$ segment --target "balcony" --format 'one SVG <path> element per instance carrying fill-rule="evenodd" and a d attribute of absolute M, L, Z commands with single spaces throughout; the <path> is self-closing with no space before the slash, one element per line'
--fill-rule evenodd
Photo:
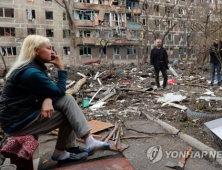
<path fill-rule="evenodd" d="M 129 27 L 131 29 L 141 29 L 142 28 L 141 24 L 133 22 L 127 21 L 127 27 Z"/>
<path fill-rule="evenodd" d="M 141 14 L 141 9 L 139 8 L 129 8 L 131 9 L 127 8 L 126 11 L 126 13 L 132 13 L 137 14 Z"/>
<path fill-rule="evenodd" d="M 138 45 L 139 43 L 139 41 L 135 40 L 137 41 L 131 40 L 130 41 L 125 38 L 111 38 L 112 45 Z"/>
<path fill-rule="evenodd" d="M 96 42 L 96 38 L 94 37 L 77 37 L 77 43 L 78 45 L 83 44 L 94 45 Z"/>
<path fill-rule="evenodd" d="M 90 27 L 93 27 L 94 25 L 94 21 L 88 20 L 74 20 L 75 25 L 78 26 L 83 26 L 88 27 L 86 26 Z"/>
<path fill-rule="evenodd" d="M 91 9 L 89 10 L 94 10 L 98 11 L 102 9 L 105 9 L 103 10 L 114 12 L 119 9 L 125 9 L 117 6 L 112 5 L 111 7 L 108 5 L 95 4 L 87 3 L 82 3 L 78 2 L 77 4 L 76 2 L 75 9 L 83 9 L 87 10 Z"/>

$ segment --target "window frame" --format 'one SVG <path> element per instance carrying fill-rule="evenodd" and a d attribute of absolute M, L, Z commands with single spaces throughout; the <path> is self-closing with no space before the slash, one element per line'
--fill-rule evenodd
<path fill-rule="evenodd" d="M 126 51 L 127 55 L 136 55 L 136 49 L 134 47 L 130 46 L 129 46 L 126 48 L 127 52 Z"/>
<path fill-rule="evenodd" d="M 0 50 L 2 51 L 0 51 L 3 56 L 6 57 L 16 56 L 17 54 L 16 47 L 12 47 L 14 46 L 10 47 L 6 46 L 7 47 L 0 47 Z M 9 48 L 11 51 L 11 55 L 9 55 L 9 50 L 8 52 Z M 3 54 L 3 50 L 4 48 L 4 52 Z"/>
<path fill-rule="evenodd" d="M 53 11 L 45 11 L 45 18 L 46 20 L 53 20 Z M 52 17 L 52 18 L 49 18 Z M 48 15 L 47 15 L 48 14 Z M 49 15 L 50 14 L 50 15 Z M 49 17 L 50 16 L 50 17 Z"/>
<path fill-rule="evenodd" d="M 114 46 L 113 49 L 113 54 L 116 55 L 120 55 L 120 47 L 116 46 Z"/>
<path fill-rule="evenodd" d="M 70 38 L 70 30 L 68 29 L 63 29 L 63 38 Z"/>
<path fill-rule="evenodd" d="M 0 37 L 7 36 L 11 37 L 15 37 L 15 28 L 13 27 L 0 27 Z M 4 33 L 4 35 L 1 35 L 1 31 L 3 31 Z M 10 30 L 5 30 L 8 29 Z M 1 29 L 2 29 L 3 30 L 1 30 Z"/>
<path fill-rule="evenodd" d="M 66 56 L 70 55 L 70 47 L 68 47 L 64 46 L 63 49 L 63 54 Z"/>
<path fill-rule="evenodd" d="M 2 10 L 2 16 L 0 16 L 0 18 L 14 18 L 14 9 L 12 8 L 8 8 L 0 7 L 0 10 Z M 12 10 L 12 17 L 5 16 L 7 15 L 6 14 L 5 10 Z"/>
<path fill-rule="evenodd" d="M 46 29 L 46 37 L 51 38 L 55 37 L 54 36 L 54 30 L 52 29 Z M 50 31 L 51 31 L 52 35 L 53 36 L 48 36 L 47 32 Z"/>
<path fill-rule="evenodd" d="M 81 46 L 79 49 L 79 55 L 83 56 L 81 55 L 88 55 L 86 56 L 91 55 L 92 55 L 92 50 L 90 46 Z M 81 51 L 82 51 L 82 52 L 81 53 Z"/>
<path fill-rule="evenodd" d="M 27 28 L 27 35 L 34 35 L 36 34 L 36 28 Z M 32 34 L 28 33 L 31 31 L 29 30 L 34 30 L 34 33 L 33 34 L 31 33 Z"/>

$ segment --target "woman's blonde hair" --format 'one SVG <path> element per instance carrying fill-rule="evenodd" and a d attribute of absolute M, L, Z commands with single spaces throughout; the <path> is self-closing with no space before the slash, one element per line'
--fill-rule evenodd
<path fill-rule="evenodd" d="M 10 70 L 9 71 L 6 76 L 7 79 L 9 76 L 15 69 L 20 68 L 28 64 L 34 60 L 35 56 L 35 49 L 39 47 L 43 44 L 46 43 L 50 43 L 50 40 L 47 38 L 43 36 L 39 35 L 30 35 L 25 38 L 19 55 L 17 59 Z"/>

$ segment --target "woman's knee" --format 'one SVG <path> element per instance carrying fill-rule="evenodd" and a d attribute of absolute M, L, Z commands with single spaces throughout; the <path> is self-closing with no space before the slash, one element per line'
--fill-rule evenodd
<path fill-rule="evenodd" d="M 71 95 L 66 95 L 62 97 L 61 97 L 56 101 L 54 106 L 57 108 L 61 108 L 62 107 L 63 108 L 65 106 L 69 106 L 69 104 L 76 104 L 76 102 L 73 96 Z"/>

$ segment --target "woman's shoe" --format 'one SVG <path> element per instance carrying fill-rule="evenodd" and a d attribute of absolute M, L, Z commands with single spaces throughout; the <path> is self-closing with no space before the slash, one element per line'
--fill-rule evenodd
<path fill-rule="evenodd" d="M 77 154 L 73 153 L 70 153 L 70 157 L 66 159 L 62 160 L 58 160 L 58 166 L 60 166 L 64 164 L 67 164 L 80 162 L 84 160 L 86 160 L 87 156 L 88 158 L 88 153 L 86 152 L 82 152 Z"/>
<path fill-rule="evenodd" d="M 65 150 L 68 152 L 78 154 L 78 153 L 87 152 L 87 149 L 80 146 L 76 146 L 78 147 L 72 147 Z M 93 154 L 93 152 L 88 152 L 88 156 L 94 155 Z"/>

